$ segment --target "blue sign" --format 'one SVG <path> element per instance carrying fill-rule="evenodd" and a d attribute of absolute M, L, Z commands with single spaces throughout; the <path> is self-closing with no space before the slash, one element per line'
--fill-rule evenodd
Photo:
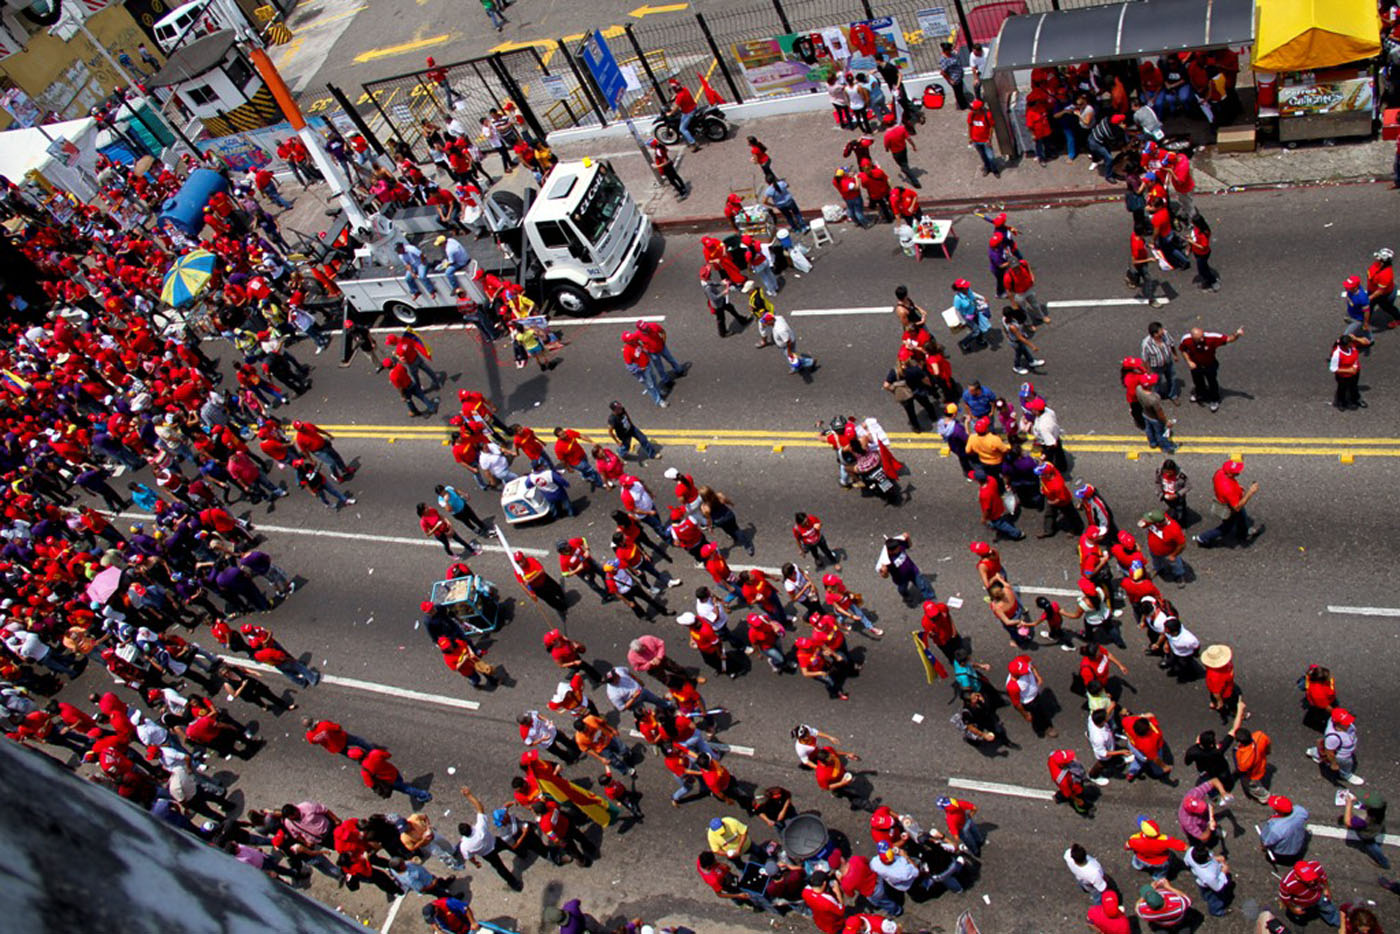
<path fill-rule="evenodd" d="M 582 53 L 586 65 L 602 94 L 604 102 L 609 109 L 616 109 L 626 88 L 626 82 L 615 57 L 600 31 L 596 30 L 585 39 Z"/>

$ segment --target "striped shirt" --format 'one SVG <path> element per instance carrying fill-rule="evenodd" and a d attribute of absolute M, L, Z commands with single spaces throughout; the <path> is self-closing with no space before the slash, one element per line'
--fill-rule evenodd
<path fill-rule="evenodd" d="M 1162 332 L 1163 342 L 1159 342 L 1149 335 L 1143 339 L 1141 347 L 1141 357 L 1148 366 L 1154 368 L 1165 367 L 1172 359 L 1172 350 L 1176 344 L 1175 340 L 1164 328 Z"/>

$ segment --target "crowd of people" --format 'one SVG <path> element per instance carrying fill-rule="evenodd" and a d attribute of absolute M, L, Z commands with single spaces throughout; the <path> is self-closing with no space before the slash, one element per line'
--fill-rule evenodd
<path fill-rule="evenodd" d="M 545 437 L 505 418 L 479 390 L 459 390 L 449 455 L 486 492 L 523 477 L 559 521 L 558 574 L 522 549 L 508 555 L 522 592 L 560 618 L 540 641 L 560 680 L 521 688 L 518 775 L 488 802 L 463 785 L 466 820 L 436 828 L 424 809 L 434 796 L 407 780 L 385 746 L 329 719 L 305 719 L 305 741 L 357 763 L 361 782 L 384 800 L 403 793 L 411 810 L 342 817 L 316 799 L 240 810 L 211 773 L 217 760 L 257 756 L 264 744 L 244 704 L 286 717 L 322 675 L 257 621 L 298 586 L 231 506 L 272 502 L 297 485 L 335 511 L 356 501 L 344 488 L 358 471 L 317 424 L 275 414 L 311 387 L 313 370 L 297 349 L 319 354 L 330 342 L 309 295 L 332 290 L 325 269 L 293 270 L 271 206 L 286 207 L 272 174 L 263 168 L 211 203 L 200 245 L 216 255 L 208 319 L 233 356 L 220 364 L 197 333 L 162 327 L 161 275 L 194 239 L 125 231 L 97 206 L 58 224 L 7 182 L 0 209 L 21 220 L 20 247 L 51 310 L 12 294 L 11 307 L 31 320 L 11 326 L 1 354 L 3 439 L 0 692 L 8 737 L 56 756 L 166 822 L 285 882 L 303 885 L 317 872 L 348 887 L 423 894 L 422 919 L 436 931 L 472 931 L 478 921 L 454 874 L 485 863 L 514 891 L 526 884 L 506 853 L 587 867 L 601 855 L 587 828 L 643 821 L 638 771 L 672 776 L 671 806 L 704 801 L 695 871 L 718 897 L 757 912 L 805 915 L 822 934 L 896 934 L 908 905 L 973 887 L 986 837 L 972 801 L 938 795 L 928 816 L 880 801 L 860 755 L 809 722 L 792 728 L 797 765 L 814 780 L 806 794 L 736 776 L 724 742 L 724 685 L 764 661 L 770 677 L 811 680 L 841 702 L 867 662 L 864 641 L 884 638 L 880 612 L 842 577 L 844 564 L 867 557 L 918 621 L 917 650 L 930 682 L 947 678 L 957 691 L 956 735 L 975 748 L 1021 753 L 1001 715 L 1049 741 L 1060 737 L 1050 684 L 1082 696 L 1086 746 L 1054 745 L 1045 761 L 1055 800 L 1088 819 L 1112 782 L 1177 781 L 1162 719 L 1125 701 L 1128 620 L 1137 623 L 1143 655 L 1203 701 L 1202 728 L 1179 762 L 1192 776 L 1175 815 L 1140 815 L 1123 846 L 1142 885 L 1122 887 L 1082 845 L 1071 844 L 1064 862 L 1090 900 L 1086 922 L 1104 934 L 1128 932 L 1130 912 L 1155 931 L 1194 925 L 1193 897 L 1170 878 L 1184 867 L 1210 915 L 1224 915 L 1235 895 L 1223 824 L 1235 822 L 1236 790 L 1258 806 L 1260 843 L 1280 879 L 1273 894 L 1287 918 L 1380 931 L 1369 908 L 1336 903 L 1324 866 L 1308 852 L 1308 812 L 1280 790 L 1304 779 L 1270 765 L 1269 725 L 1253 720 L 1236 677 L 1236 649 L 1190 629 L 1175 603 L 1188 594 L 1187 477 L 1172 458 L 1178 359 L 1190 370 L 1193 403 L 1219 409 L 1218 352 L 1244 335 L 1196 329 L 1176 338 L 1155 321 L 1119 367 L 1130 418 L 1166 458 L 1134 500 L 1152 506 L 1120 525 L 1105 496 L 1070 459 L 1049 397 L 1027 379 L 1012 396 L 958 378 L 915 295 L 897 286 L 889 331 L 894 362 L 882 382 L 915 431 L 937 430 L 989 533 L 968 544 L 991 618 L 1011 652 L 976 652 L 918 564 L 914 534 L 884 534 L 878 555 L 853 555 L 805 501 L 793 515 L 794 558 L 774 573 L 729 564 L 735 549 L 756 553 L 741 499 L 677 466 L 643 476 L 662 453 L 618 400 L 609 404 L 608 443 L 562 424 Z M 1196 268 L 1201 289 L 1217 290 L 1208 225 L 1194 203 L 1190 161 L 1107 115 L 1110 140 L 1074 106 L 1056 111 L 1070 159 L 1080 142 L 1127 180 L 1133 219 L 1128 280 L 1146 302 L 1157 301 L 1153 270 Z M 509 169 L 548 170 L 547 152 L 505 112 L 423 131 L 456 193 L 437 186 L 408 152 L 395 173 L 360 156 L 353 139 L 333 153 L 373 200 L 436 204 L 446 227 L 464 226 L 484 172 L 477 131 Z M 993 216 L 987 257 L 1002 321 L 993 329 L 990 302 L 962 277 L 951 284 L 965 355 L 1005 340 L 1018 378 L 1046 367 L 1033 338 L 1053 321 L 1006 213 Z M 1299 679 L 1307 722 L 1319 736 L 1305 752 L 1339 789 L 1340 823 L 1382 868 L 1386 799 L 1357 774 L 1357 717 L 1342 703 L 1331 671 L 1314 664 Z M 759 323 L 760 347 L 777 344 L 795 374 L 815 366 L 771 302 L 784 252 L 740 236 L 737 247 L 704 237 L 701 281 L 723 338 L 736 289 Z M 904 464 L 877 418 L 841 415 L 817 426 L 837 462 L 837 481 L 901 504 Z M 563 629 L 577 585 L 643 619 L 673 618 L 670 638 L 649 630 L 629 641 L 625 665 L 603 665 Z M 1349 328 L 1332 353 L 1339 409 L 1355 403 L 1355 345 L 1368 346 L 1373 311 L 1396 319 L 1390 250 L 1381 249 L 1364 280 L 1346 281 Z M 458 530 L 493 532 L 464 490 L 446 482 L 414 510 L 421 531 L 449 556 L 446 580 L 471 576 L 476 548 Z M 999 547 L 1025 538 L 1019 524 L 1040 509 L 1043 539 L 1067 531 L 1076 543 L 1062 558 L 1077 593 L 1063 602 L 1018 583 Z M 428 345 L 411 331 L 389 336 L 382 360 L 368 331 L 357 327 L 345 347 L 363 346 L 416 416 L 445 382 Z M 845 79 L 838 120 L 886 123 L 884 146 L 912 188 L 919 183 L 907 160 L 915 127 L 896 74 L 878 98 L 858 75 Z M 1149 111 L 1199 104 L 1227 104 L 1229 61 L 1176 60 L 1137 80 Z M 1263 530 L 1246 512 L 1260 488 L 1233 457 L 1214 471 L 1206 503 L 1217 524 L 1193 537 L 1199 547 L 1252 543 Z M 423 602 L 419 627 L 450 668 L 481 690 L 505 683 L 500 664 L 445 605 Z M 918 196 L 890 185 L 865 135 L 847 146 L 860 171 L 834 180 L 852 215 L 919 220 Z M 644 319 L 621 334 L 623 364 L 656 406 L 686 373 L 661 325 Z M 817 854 L 796 854 L 784 831 L 821 810 L 828 796 L 869 816 L 869 841 L 830 838 Z M 1125 76 L 1088 68 L 1038 76 L 1047 111 L 1086 87 L 1117 102 Z M 596 551 L 583 535 L 571 483 L 616 494 L 610 535 Z M 179 183 L 171 170 L 145 177 L 104 164 L 106 190 L 157 205 Z M 749 141 L 775 209 L 802 218 L 760 141 Z M 505 330 L 522 315 L 519 285 L 498 279 L 486 290 Z M 54 698 L 96 662 L 109 689 Z M 547 914 L 563 930 L 580 930 L 585 915 L 577 898 Z M 682 600 L 675 551 L 693 559 L 703 581 Z M 279 692 L 244 661 L 273 667 L 291 686 Z M 427 61 L 450 111 L 461 104 Z M 977 144 L 979 101 L 963 97 Z M 489 342 L 499 326 L 489 314 L 475 322 Z M 634 729 L 650 756 L 623 740 Z"/>

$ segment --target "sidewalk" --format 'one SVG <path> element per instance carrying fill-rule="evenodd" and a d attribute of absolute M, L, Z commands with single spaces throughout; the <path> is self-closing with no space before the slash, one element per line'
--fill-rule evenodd
<path fill-rule="evenodd" d="M 799 205 L 810 214 L 840 201 L 831 182 L 836 167 L 856 168 L 852 160 L 840 157 L 845 143 L 860 133 L 836 129 L 829 111 L 814 112 L 754 119 L 735 125 L 731 139 L 690 152 L 681 144 L 670 148 L 681 176 L 692 186 L 688 199 L 679 200 L 669 185 L 657 184 L 644 158 L 628 140 L 571 141 L 555 147 L 560 158 L 608 157 L 636 198 L 662 229 L 713 229 L 723 225 L 722 212 L 727 193 L 735 190 L 750 204 L 763 189 L 762 173 L 750 161 L 745 138 L 752 133 L 768 147 L 776 172 L 787 179 Z M 1091 168 L 1087 152 L 1072 163 L 1061 157 L 1043 168 L 1030 158 L 1003 167 L 1001 179 L 981 175 L 981 161 L 967 143 L 965 116 L 950 103 L 941 110 L 927 112 L 926 122 L 918 128 L 909 162 L 920 174 L 924 206 L 963 206 L 1122 196 L 1122 185 L 1109 186 Z M 1327 181 L 1389 179 L 1395 144 L 1378 140 L 1334 145 L 1307 144 L 1293 150 L 1269 148 L 1250 153 L 1217 153 L 1213 145 L 1198 150 L 1193 161 L 1200 191 Z M 872 153 L 897 185 L 897 166 L 882 149 L 878 132 Z"/>

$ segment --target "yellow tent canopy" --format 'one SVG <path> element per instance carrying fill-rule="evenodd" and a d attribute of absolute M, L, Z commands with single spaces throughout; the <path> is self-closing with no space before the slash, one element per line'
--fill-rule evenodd
<path fill-rule="evenodd" d="M 1380 24 L 1375 0 L 1256 0 L 1257 20 L 1255 54 L 1251 65 L 1258 71 L 1290 72 L 1332 67 L 1372 57 L 1380 52 Z"/>

